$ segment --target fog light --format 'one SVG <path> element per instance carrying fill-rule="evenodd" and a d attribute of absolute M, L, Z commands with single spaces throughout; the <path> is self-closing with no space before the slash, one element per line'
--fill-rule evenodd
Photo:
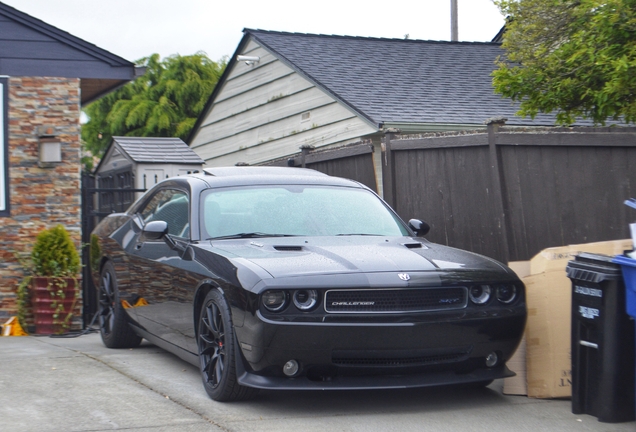
<path fill-rule="evenodd" d="M 469 296 L 472 302 L 476 304 L 481 305 L 487 303 L 490 298 L 491 294 L 491 287 L 488 285 L 480 285 L 476 286 L 472 286 L 469 290 Z"/>
<path fill-rule="evenodd" d="M 283 367 L 283 372 L 286 376 L 291 377 L 292 377 L 298 373 L 299 369 L 299 365 L 297 361 L 292 359 L 287 362 Z"/>
<path fill-rule="evenodd" d="M 497 364 L 498 360 L 498 356 L 495 352 L 491 352 L 486 358 L 486 366 L 489 367 L 493 367 Z"/>

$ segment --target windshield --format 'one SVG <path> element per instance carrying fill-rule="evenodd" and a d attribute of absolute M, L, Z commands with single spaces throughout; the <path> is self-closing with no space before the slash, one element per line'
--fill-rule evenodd
<path fill-rule="evenodd" d="M 203 238 L 277 236 L 289 235 L 298 236 L 373 235 L 384 236 L 400 236 L 409 235 L 403 224 L 375 195 L 364 189 L 344 187 L 314 186 L 275 186 L 238 187 L 206 191 L 202 196 L 201 217 Z"/>

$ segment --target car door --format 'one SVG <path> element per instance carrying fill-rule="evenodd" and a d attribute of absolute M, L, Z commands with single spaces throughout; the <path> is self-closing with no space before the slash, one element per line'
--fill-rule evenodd
<path fill-rule="evenodd" d="M 175 345 L 183 347 L 185 343 L 183 330 L 192 326 L 192 291 L 176 288 L 174 283 L 182 265 L 183 248 L 172 248 L 164 239 L 154 240 L 146 238 L 142 231 L 129 246 L 131 290 L 134 294 L 135 303 L 127 305 L 132 309 L 140 326 L 148 332 Z M 141 230 L 148 223 L 154 221 L 165 221 L 168 225 L 168 233 L 175 242 L 183 246 L 188 245 L 190 234 L 190 198 L 187 191 L 167 186 L 156 191 L 137 212 L 133 217 Z"/>

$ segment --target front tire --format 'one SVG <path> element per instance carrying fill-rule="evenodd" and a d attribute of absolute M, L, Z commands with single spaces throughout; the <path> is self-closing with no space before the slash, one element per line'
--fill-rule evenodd
<path fill-rule="evenodd" d="M 100 332 L 102 340 L 105 346 L 109 348 L 133 348 L 139 346 L 142 340 L 140 336 L 136 335 L 129 324 L 127 315 L 119 299 L 119 294 L 115 270 L 111 262 L 107 262 L 104 266 L 101 273 L 99 291 L 99 316 Z"/>
<path fill-rule="evenodd" d="M 253 388 L 243 386 L 238 383 L 236 372 L 236 355 L 238 355 L 229 306 L 221 292 L 217 290 L 212 290 L 207 294 L 200 312 L 198 323 L 198 343 L 201 375 L 204 387 L 211 399 L 222 402 L 243 400 L 251 398 L 257 394 L 258 390 Z"/>

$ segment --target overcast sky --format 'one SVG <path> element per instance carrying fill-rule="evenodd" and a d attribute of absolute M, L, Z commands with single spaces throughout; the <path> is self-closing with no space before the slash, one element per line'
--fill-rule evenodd
<path fill-rule="evenodd" d="M 407 33 L 410 39 L 450 40 L 450 0 L 393 0 L 389 1 L 311 0 L 228 0 L 224 1 L 204 0 L 0 0 L 4 3 L 97 46 L 131 61 L 156 53 L 163 57 L 175 54 L 188 55 L 202 50 L 213 60 L 232 55 L 243 35 L 243 28 L 309 33 L 392 38 L 404 38 Z M 459 41 L 491 41 L 505 21 L 491 0 L 458 0 Z"/>

